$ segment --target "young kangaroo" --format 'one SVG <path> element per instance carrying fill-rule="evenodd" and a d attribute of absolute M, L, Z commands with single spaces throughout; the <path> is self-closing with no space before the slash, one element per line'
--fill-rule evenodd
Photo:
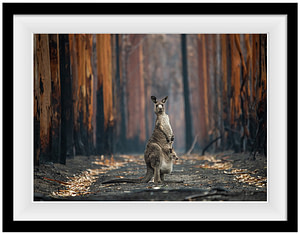
<path fill-rule="evenodd" d="M 109 183 L 128 182 L 134 183 L 141 182 L 149 182 L 154 175 L 154 183 L 161 183 L 164 179 L 164 175 L 171 173 L 173 166 L 173 161 L 178 159 L 178 158 L 172 146 L 174 139 L 174 135 L 170 124 L 168 115 L 165 113 L 165 109 L 164 105 L 168 97 L 163 98 L 159 103 L 156 98 L 157 97 L 151 96 L 151 99 L 154 103 L 154 110 L 157 117 L 155 123 L 155 127 L 151 136 L 147 143 L 144 155 L 145 162 L 147 167 L 147 171 L 145 177 L 141 179 L 117 179 L 103 182 L 103 184 Z"/>

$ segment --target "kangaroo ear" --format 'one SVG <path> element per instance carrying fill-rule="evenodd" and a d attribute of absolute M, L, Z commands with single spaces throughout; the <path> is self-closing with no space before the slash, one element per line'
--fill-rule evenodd
<path fill-rule="evenodd" d="M 155 103 L 157 103 L 157 100 L 155 96 L 151 96 L 151 100 Z"/>
<path fill-rule="evenodd" d="M 162 102 L 165 103 L 168 97 L 167 95 L 163 100 L 162 98 Z"/>

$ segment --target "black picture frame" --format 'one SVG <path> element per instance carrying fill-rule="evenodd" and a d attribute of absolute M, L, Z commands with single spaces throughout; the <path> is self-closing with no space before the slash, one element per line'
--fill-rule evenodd
<path fill-rule="evenodd" d="M 298 29 L 297 20 L 298 16 L 297 3 L 176 3 L 3 3 L 3 110 L 3 185 L 3 231 L 8 232 L 38 231 L 57 232 L 84 232 L 95 231 L 118 232 L 129 231 L 166 232 L 175 232 L 204 231 L 208 232 L 241 231 L 253 232 L 258 231 L 279 232 L 296 232 L 298 228 L 298 201 L 297 190 L 298 186 L 297 175 L 297 84 L 298 73 L 297 62 L 297 35 Z M 154 15 L 158 14 L 177 15 L 193 14 L 198 15 L 220 14 L 225 15 L 288 15 L 287 30 L 287 51 L 288 86 L 287 91 L 288 96 L 287 109 L 288 122 L 287 127 L 288 135 L 287 142 L 288 148 L 287 152 L 288 160 L 287 170 L 288 174 L 287 187 L 287 221 L 162 221 L 15 221 L 13 217 L 13 131 L 13 91 L 13 24 L 14 16 L 19 14 L 26 15 L 56 15 L 115 14 L 134 14 Z"/>

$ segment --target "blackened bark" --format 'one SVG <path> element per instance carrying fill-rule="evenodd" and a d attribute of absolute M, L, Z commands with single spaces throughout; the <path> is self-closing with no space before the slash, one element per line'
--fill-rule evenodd
<path fill-rule="evenodd" d="M 116 84 L 119 94 L 117 98 L 118 100 L 118 104 L 120 109 L 120 113 L 117 115 L 120 116 L 120 135 L 116 146 L 120 151 L 124 151 L 125 147 L 124 142 L 125 144 L 126 136 L 126 130 L 125 115 L 124 104 L 124 100 L 123 95 L 124 97 L 123 89 L 121 81 L 120 66 L 120 55 L 119 38 L 119 34 L 115 35 L 115 42 L 116 48 L 115 46 L 116 62 Z"/>
<path fill-rule="evenodd" d="M 73 136 L 73 118 L 72 93 L 72 82 L 70 74 L 70 61 L 69 42 L 68 35 L 62 33 L 59 37 L 60 62 L 61 91 L 61 111 L 62 109 L 61 118 L 61 154 L 60 163 L 65 164 L 66 162 L 66 157 L 73 157 L 74 155 L 73 145 L 74 141 Z"/>
<path fill-rule="evenodd" d="M 51 74 L 51 103 L 52 107 L 51 122 L 51 154 L 52 162 L 59 162 L 59 160 L 61 153 L 61 97 L 60 80 L 59 67 L 59 61 L 58 56 L 59 52 L 58 43 L 58 34 L 50 34 L 49 37 L 50 64 Z"/>
<path fill-rule="evenodd" d="M 101 85 L 101 86 L 97 92 L 97 102 L 96 125 L 96 143 L 97 141 L 96 148 L 96 152 L 99 154 L 103 154 L 104 152 L 104 143 L 105 139 L 104 132 L 104 116 L 103 97 L 103 85 Z"/>
<path fill-rule="evenodd" d="M 186 142 L 185 146 L 187 152 L 191 145 L 193 140 L 192 137 L 192 120 L 190 106 L 189 95 L 189 91 L 188 72 L 188 67 L 187 54 L 186 35 L 182 33 L 181 38 L 182 60 L 182 71 L 183 83 L 184 93 L 185 113 L 185 121 L 186 129 L 185 127 L 186 135 L 185 133 L 186 138 Z"/>
<path fill-rule="evenodd" d="M 34 163 L 35 165 L 39 165 L 40 161 L 40 122 L 35 116 L 34 119 Z"/>

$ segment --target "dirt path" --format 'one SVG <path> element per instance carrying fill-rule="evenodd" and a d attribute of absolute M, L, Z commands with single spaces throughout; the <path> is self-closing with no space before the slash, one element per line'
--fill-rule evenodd
<path fill-rule="evenodd" d="M 35 200 L 83 200 L 138 201 L 238 201 L 256 200 L 263 201 L 267 201 L 267 164 L 265 156 L 257 156 L 255 161 L 248 160 L 248 155 L 244 154 L 234 154 L 230 152 L 224 152 L 214 155 L 208 155 L 202 156 L 193 154 L 180 156 L 180 160 L 174 165 L 172 174 L 165 176 L 166 182 L 162 184 L 146 183 L 137 183 L 139 184 L 127 183 L 102 184 L 103 181 L 118 178 L 138 178 L 144 176 L 145 170 L 143 155 L 121 155 L 113 157 L 95 156 L 86 157 L 84 156 L 77 156 L 73 159 L 69 159 L 66 165 L 54 164 L 42 165 L 35 168 Z"/>

